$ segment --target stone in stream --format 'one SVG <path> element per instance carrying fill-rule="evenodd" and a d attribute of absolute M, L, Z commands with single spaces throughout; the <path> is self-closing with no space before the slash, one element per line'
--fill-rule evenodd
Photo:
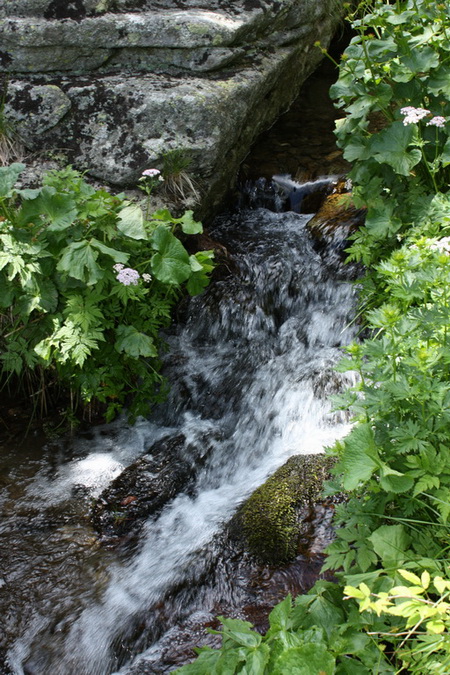
<path fill-rule="evenodd" d="M 314 520 L 314 506 L 324 501 L 321 495 L 324 481 L 330 477 L 330 471 L 335 461 L 333 458 L 318 454 L 313 455 L 294 455 L 246 500 L 237 513 L 230 526 L 232 536 L 242 537 L 248 551 L 264 562 L 276 565 L 293 560 L 299 553 L 302 538 L 307 540 L 311 524 Z"/>
<path fill-rule="evenodd" d="M 327 46 L 340 19 L 340 4 L 334 0 L 176 0 L 3 0 L 0 9 L 0 70 L 9 81 L 4 112 L 29 152 L 56 151 L 97 179 L 117 185 L 134 185 L 145 168 L 163 165 L 163 154 L 181 149 L 191 161 L 189 170 L 199 185 L 203 212 L 214 210 L 234 181 L 238 167 L 257 135 L 272 124 L 296 97 L 302 84 L 322 59 L 322 52 L 313 44 L 318 40 Z"/>
<path fill-rule="evenodd" d="M 95 502 L 92 509 L 92 521 L 95 528 L 102 536 L 116 538 L 135 533 L 149 516 L 158 514 L 165 504 L 186 488 L 195 476 L 195 465 L 182 457 L 182 451 L 185 445 L 185 436 L 180 434 L 173 437 L 170 436 L 154 444 L 148 453 L 129 466 L 106 488 Z"/>

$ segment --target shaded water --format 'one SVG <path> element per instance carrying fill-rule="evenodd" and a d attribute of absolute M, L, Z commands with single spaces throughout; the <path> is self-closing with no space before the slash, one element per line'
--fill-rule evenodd
<path fill-rule="evenodd" d="M 7 475 L 4 479 L 2 505 L 5 514 L 0 529 L 3 562 L 0 574 L 0 613 L 5 629 L 1 644 L 8 669 L 16 675 L 27 673 L 61 675 L 108 675 L 120 669 L 121 673 L 158 672 L 158 645 L 172 625 L 196 612 L 210 610 L 220 597 L 234 602 L 240 586 L 228 585 L 228 571 L 218 564 L 222 529 L 240 503 L 292 454 L 317 452 L 348 431 L 348 421 L 330 412 L 328 397 L 341 383 L 332 369 L 340 354 L 339 348 L 352 338 L 347 325 L 353 310 L 355 293 L 333 251 L 317 253 L 305 226 L 310 216 L 289 213 L 275 214 L 261 208 L 219 220 L 212 235 L 227 246 L 237 272 L 211 286 L 205 294 L 192 300 L 184 320 L 167 338 L 170 348 L 165 366 L 172 390 L 166 403 L 155 410 L 150 421 L 140 420 L 134 429 L 121 422 L 92 431 L 90 435 L 40 450 L 27 449 L 22 457 L 6 452 Z M 89 522 L 90 501 L 118 473 L 159 439 L 181 432 L 185 438 L 179 457 L 193 466 L 193 477 L 187 488 L 144 525 L 138 545 L 127 554 L 100 546 Z"/>

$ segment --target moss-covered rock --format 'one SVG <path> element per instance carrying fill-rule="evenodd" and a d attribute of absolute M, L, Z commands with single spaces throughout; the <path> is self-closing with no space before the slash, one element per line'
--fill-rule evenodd
<path fill-rule="evenodd" d="M 277 564 L 292 560 L 298 552 L 298 544 L 300 533 L 299 522 L 299 512 L 301 508 L 320 501 L 323 483 L 329 476 L 334 459 L 323 455 L 297 455 L 292 457 L 261 486 L 251 496 L 240 508 L 233 522 L 233 530 L 240 531 L 247 547 L 250 552 L 266 563 Z"/>

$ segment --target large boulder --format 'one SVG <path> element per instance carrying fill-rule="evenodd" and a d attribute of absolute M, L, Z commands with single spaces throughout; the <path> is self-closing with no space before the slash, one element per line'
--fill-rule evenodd
<path fill-rule="evenodd" d="M 323 57 L 315 42 L 328 44 L 339 20 L 338 0 L 4 0 L 0 9 L 0 70 L 9 81 L 5 112 L 28 151 L 63 150 L 68 159 L 100 180 L 116 185 L 134 185 L 145 167 L 162 167 L 162 154 L 181 149 L 191 161 L 189 172 L 199 185 L 204 211 L 214 209 L 222 200 L 254 138 L 288 107 L 298 93 L 301 85 Z"/>
<path fill-rule="evenodd" d="M 231 534 L 242 539 L 246 549 L 264 563 L 279 565 L 293 560 L 302 550 L 303 540 L 310 540 L 310 529 L 314 538 L 316 508 L 323 503 L 322 493 L 324 481 L 330 477 L 330 472 L 335 462 L 333 458 L 320 454 L 293 456 L 245 501 L 233 519 L 230 526 Z M 319 513 L 319 520 L 323 519 L 323 514 Z"/>

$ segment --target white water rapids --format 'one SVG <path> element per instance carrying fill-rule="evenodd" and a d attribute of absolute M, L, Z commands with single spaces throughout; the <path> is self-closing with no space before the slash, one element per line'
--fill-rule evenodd
<path fill-rule="evenodd" d="M 32 539 L 27 560 L 22 550 L 15 563 L 18 576 L 33 576 L 33 592 L 16 595 L 18 618 L 10 618 L 8 626 L 16 635 L 5 643 L 6 667 L 15 675 L 109 675 L 114 672 L 145 672 L 146 651 L 165 632 L 152 625 L 152 613 L 183 584 L 194 590 L 205 573 L 205 549 L 246 497 L 293 454 L 317 453 L 349 430 L 346 418 L 330 412 L 329 396 L 345 378 L 332 372 L 342 347 L 352 339 L 352 332 L 347 326 L 354 310 L 355 290 L 334 259 L 329 265 L 326 252 L 319 256 L 305 227 L 310 216 L 287 213 L 277 214 L 261 209 L 222 220 L 212 235 L 229 248 L 236 271 L 190 302 L 186 320 L 166 338 L 170 346 L 165 367 L 172 388 L 167 402 L 158 407 L 149 421 L 140 419 L 134 430 L 123 423 L 93 431 L 89 439 L 80 438 L 52 468 L 42 464 L 27 478 L 23 492 L 17 497 L 18 510 L 33 506 L 41 516 L 50 508 L 66 508 L 71 491 L 75 500 L 98 494 L 108 482 L 157 440 L 169 433 L 185 435 L 184 459 L 198 464 L 193 484 L 166 505 L 158 516 L 149 518 L 140 534 L 140 543 L 128 558 L 97 552 L 84 559 L 84 548 L 65 553 L 68 538 L 52 539 L 52 555 L 62 559 L 56 570 L 48 561 L 42 540 Z M 10 568 L 0 589 L 14 604 L 14 584 Z M 8 525 L 0 530 L 4 546 L 15 546 L 7 539 L 14 531 L 8 498 Z M 56 571 L 65 581 L 52 580 Z M 12 553 L 7 565 L 15 564 Z"/>

